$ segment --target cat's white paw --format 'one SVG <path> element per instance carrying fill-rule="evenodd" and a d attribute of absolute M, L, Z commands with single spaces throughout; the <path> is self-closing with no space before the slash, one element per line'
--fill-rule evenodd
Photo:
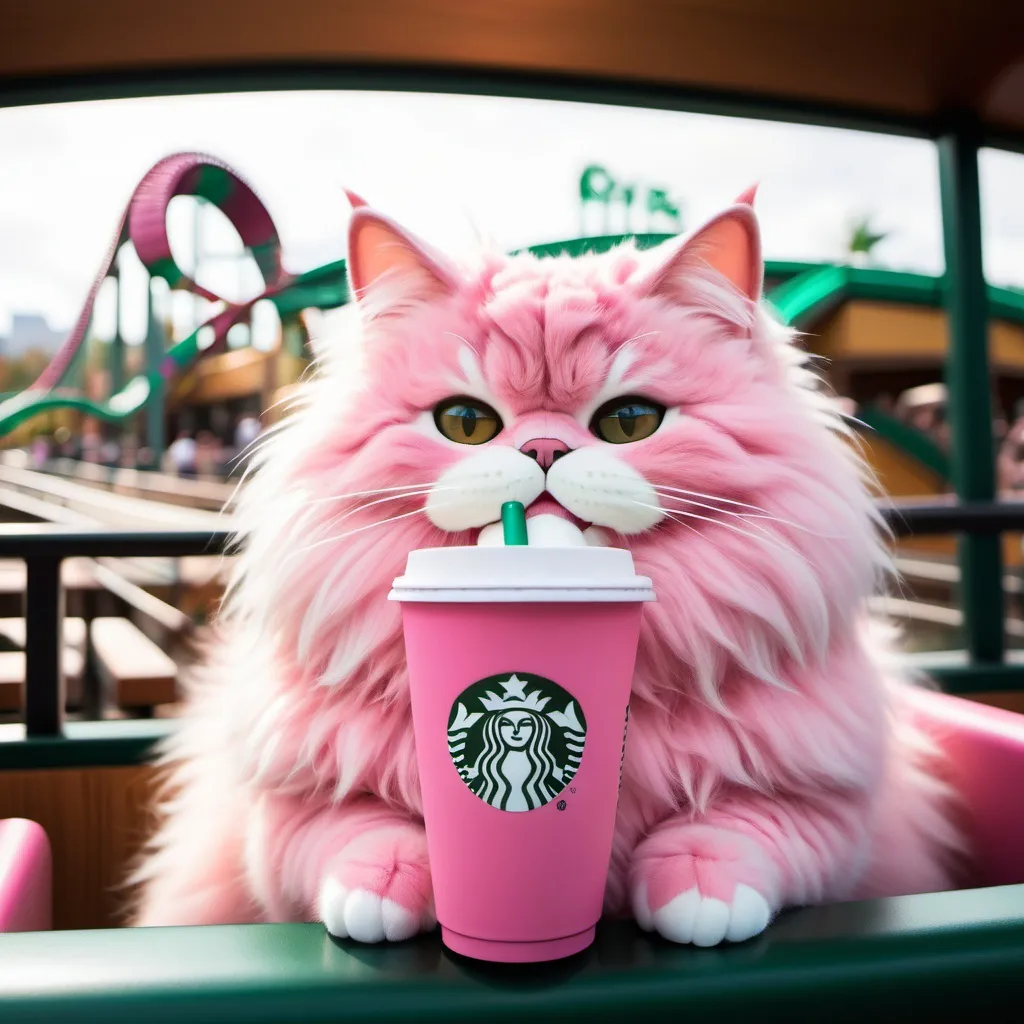
<path fill-rule="evenodd" d="M 332 878 L 328 878 L 321 887 L 318 903 L 318 914 L 330 934 L 339 938 L 347 938 L 366 943 L 378 943 L 382 941 L 402 941 L 436 926 L 436 918 L 429 907 L 419 916 L 394 901 L 362 889 L 347 890 Z"/>
<path fill-rule="evenodd" d="M 634 892 L 634 914 L 639 925 L 647 931 L 656 931 L 665 938 L 678 943 L 689 943 L 704 947 L 717 945 L 724 941 L 740 942 L 759 934 L 766 928 L 772 916 L 772 909 L 768 902 L 759 892 L 744 884 L 737 884 L 732 901 L 727 902 L 702 895 L 697 887 L 688 889 L 654 912 L 649 909 L 644 885 Z"/>

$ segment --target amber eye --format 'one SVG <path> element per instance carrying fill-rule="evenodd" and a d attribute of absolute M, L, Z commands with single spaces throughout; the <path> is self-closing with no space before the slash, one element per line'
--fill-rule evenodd
<path fill-rule="evenodd" d="M 665 413 L 665 408 L 642 398 L 627 397 L 613 400 L 604 404 L 593 417 L 590 428 L 595 435 L 604 441 L 615 444 L 623 444 L 638 441 L 650 436 L 659 428 Z"/>
<path fill-rule="evenodd" d="M 454 398 L 443 401 L 435 408 L 434 417 L 438 429 L 443 436 L 456 443 L 474 445 L 482 444 L 494 438 L 502 428 L 502 422 L 497 413 L 486 404 L 471 398 Z"/>

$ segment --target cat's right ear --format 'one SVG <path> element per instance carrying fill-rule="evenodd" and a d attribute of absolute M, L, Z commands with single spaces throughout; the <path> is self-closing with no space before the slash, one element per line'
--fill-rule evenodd
<path fill-rule="evenodd" d="M 641 282 L 642 292 L 685 304 L 692 299 L 691 284 L 694 275 L 709 270 L 720 276 L 745 298 L 756 303 L 761 297 L 763 274 L 759 228 L 752 204 L 754 195 L 749 189 L 736 203 L 714 217 L 688 237 L 664 244 L 666 253 Z"/>
<path fill-rule="evenodd" d="M 366 206 L 359 206 L 354 210 L 350 224 L 347 268 L 351 290 L 356 299 L 361 299 L 381 281 L 387 279 L 401 280 L 403 297 L 424 301 L 451 294 L 455 287 L 455 273 L 448 261 L 388 218 Z"/>

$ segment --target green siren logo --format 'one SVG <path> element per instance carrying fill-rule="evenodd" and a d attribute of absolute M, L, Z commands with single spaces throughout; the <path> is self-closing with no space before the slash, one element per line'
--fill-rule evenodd
<path fill-rule="evenodd" d="M 579 769 L 585 744 L 586 722 L 580 705 L 565 689 L 545 678 L 523 672 L 489 677 L 466 688 L 455 701 L 448 723 L 448 749 L 459 775 L 474 794 L 495 808 L 514 812 L 534 810 L 552 801 L 569 785 Z"/>

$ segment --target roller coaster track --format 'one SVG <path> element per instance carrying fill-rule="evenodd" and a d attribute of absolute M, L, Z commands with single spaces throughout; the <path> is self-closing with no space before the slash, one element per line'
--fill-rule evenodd
<path fill-rule="evenodd" d="M 270 215 L 251 187 L 233 169 L 212 157 L 188 152 L 165 157 L 147 172 L 132 195 L 71 332 L 34 384 L 0 403 L 0 435 L 7 433 L 26 420 L 47 410 L 71 408 L 108 421 L 122 421 L 141 409 L 161 384 L 186 370 L 200 357 L 222 351 L 230 327 L 241 320 L 258 301 L 269 299 L 283 315 L 308 306 L 339 304 L 348 298 L 343 263 L 329 264 L 304 274 L 291 274 L 282 266 L 279 236 Z M 128 241 L 134 244 L 137 255 L 152 277 L 162 278 L 171 288 L 185 290 L 222 306 L 218 312 L 164 354 L 157 368 L 134 377 L 119 391 L 99 402 L 61 386 L 87 338 L 96 299 L 103 281 L 111 274 L 120 250 Z M 252 298 L 242 303 L 229 302 L 189 277 L 174 261 L 167 232 L 167 208 L 174 197 L 183 195 L 204 199 L 218 207 L 230 221 L 259 268 L 265 288 Z"/>

